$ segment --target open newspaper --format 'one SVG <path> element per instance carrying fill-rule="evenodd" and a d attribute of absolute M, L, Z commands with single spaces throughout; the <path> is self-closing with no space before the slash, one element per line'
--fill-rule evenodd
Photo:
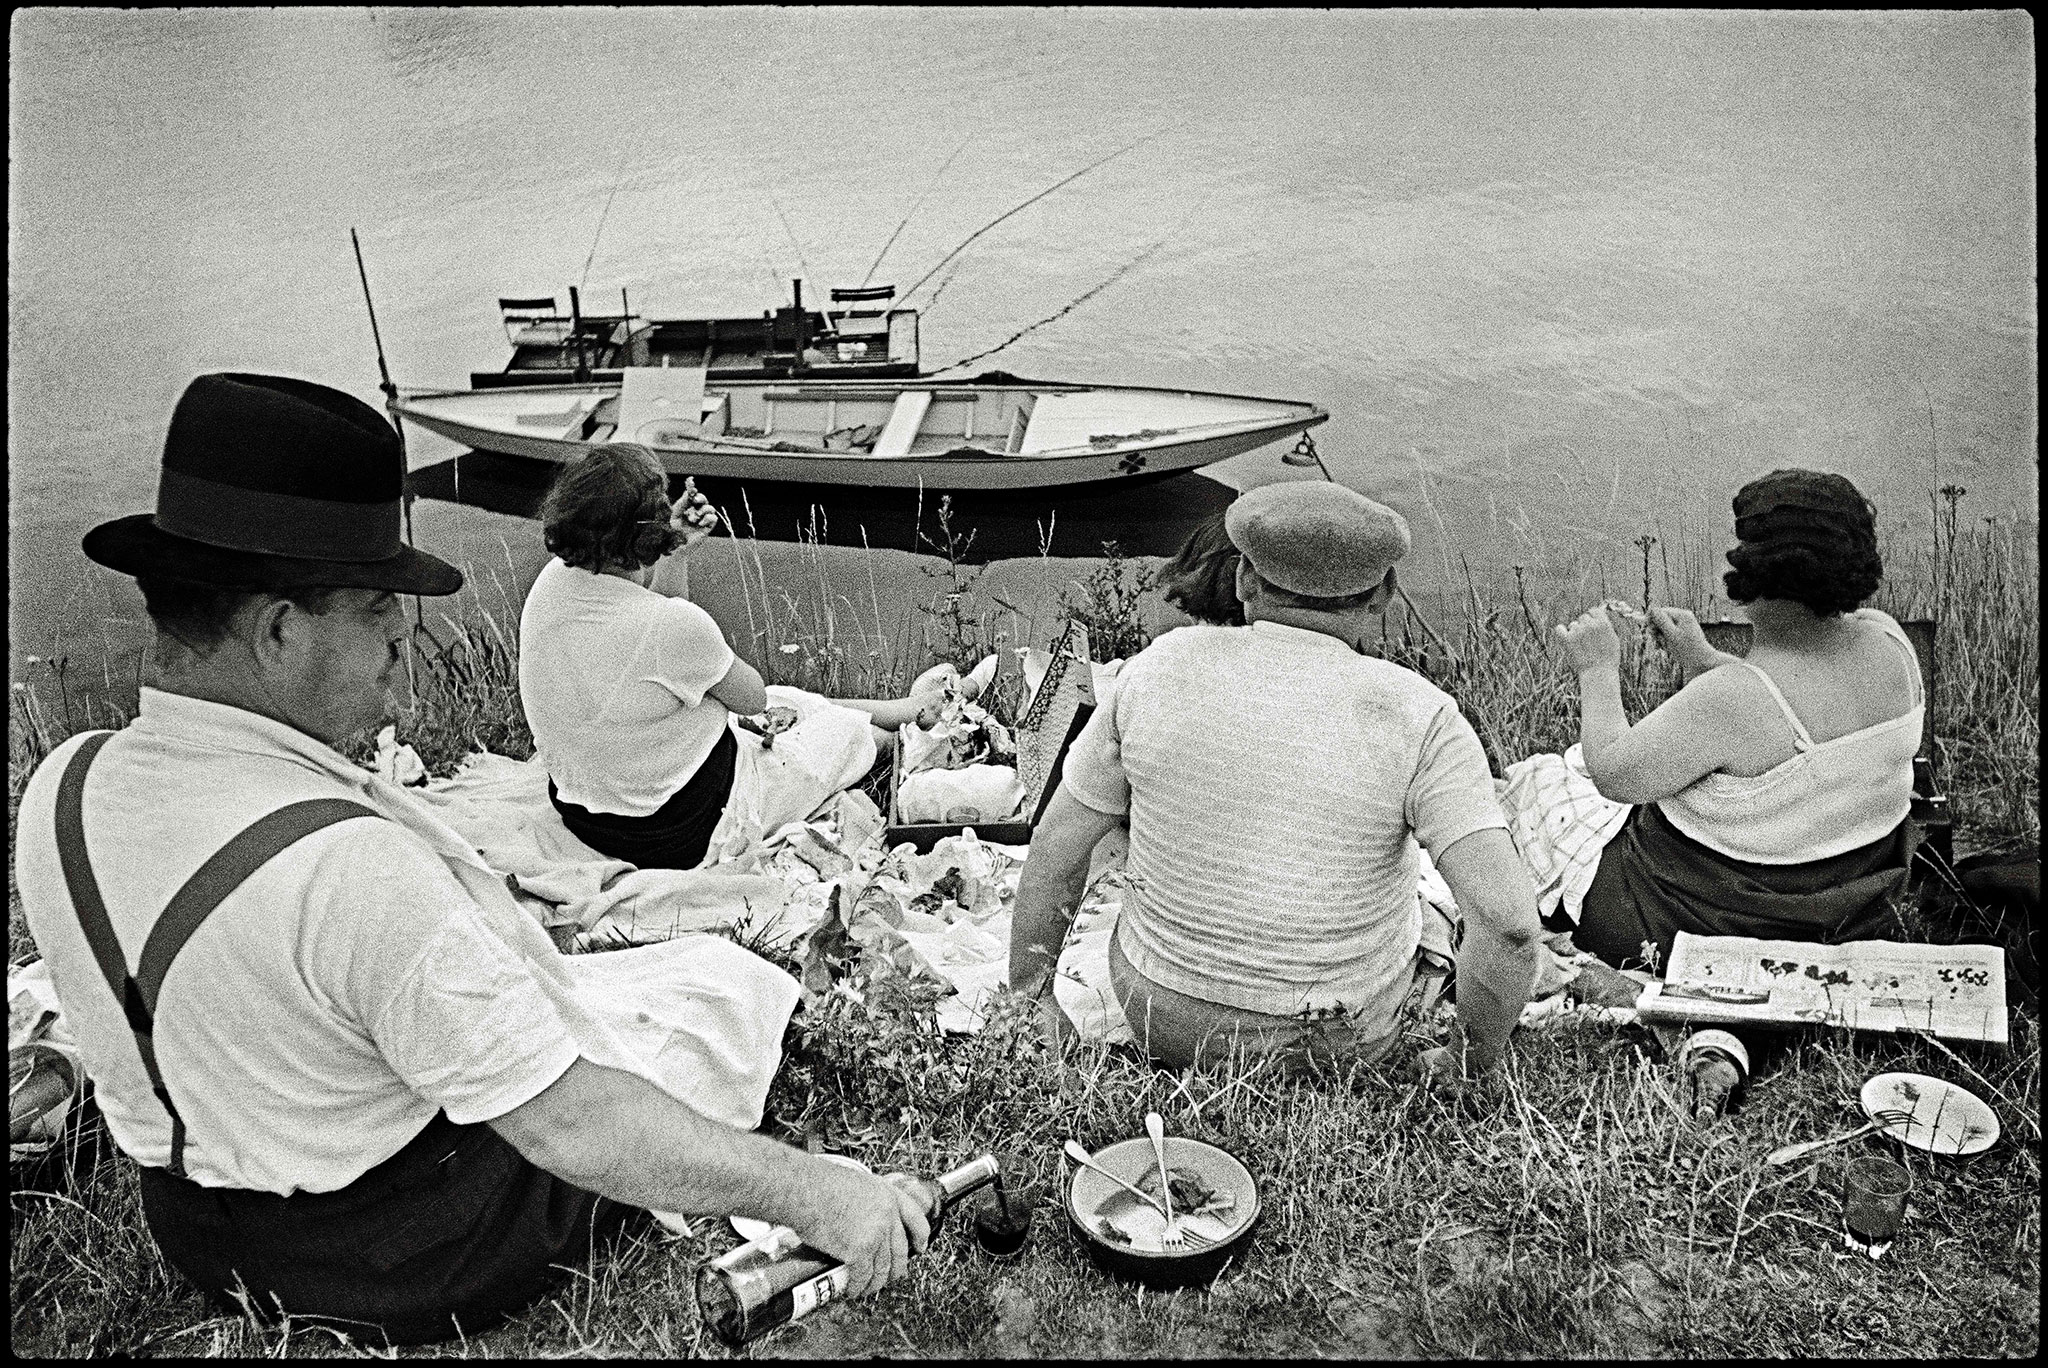
<path fill-rule="evenodd" d="M 1790 1026 L 1815 1024 L 2006 1045 L 2009 1039 L 2002 948 L 1988 945 L 1934 945 L 1871 941 L 1832 945 L 1738 937 L 1709 937 L 1680 932 L 1676 937 L 1664 981 L 1652 984 L 1637 1006 L 1643 1020 L 1686 1021 L 1700 1024 Z"/>

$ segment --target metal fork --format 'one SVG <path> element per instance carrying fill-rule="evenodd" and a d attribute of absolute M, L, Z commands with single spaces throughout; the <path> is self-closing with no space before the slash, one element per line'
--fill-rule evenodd
<path fill-rule="evenodd" d="M 1186 1221 L 1190 1218 L 1185 1214 L 1175 1214 L 1172 1209 L 1168 1166 L 1166 1161 L 1162 1118 L 1155 1112 L 1147 1114 L 1146 1125 L 1148 1134 L 1152 1141 L 1161 1178 L 1161 1196 L 1167 1224 L 1161 1244 L 1172 1249 L 1196 1252 L 1219 1243 L 1218 1239 L 1187 1228 Z"/>
<path fill-rule="evenodd" d="M 1157 1111 L 1146 1114 L 1145 1125 L 1154 1150 L 1161 1184 L 1161 1197 L 1166 1226 L 1162 1239 L 1163 1244 L 1177 1247 L 1185 1244 L 1185 1235 L 1173 1212 L 1170 1189 L 1170 1174 L 1165 1155 L 1163 1121 Z"/>
<path fill-rule="evenodd" d="M 1783 1166 L 1816 1151 L 1832 1147 L 1880 1129 L 1886 1129 L 1902 1123 L 1909 1129 L 1914 1119 L 1913 1112 L 1887 1108 L 1878 1110 L 1871 1121 L 1858 1129 L 1835 1136 L 1780 1147 L 1769 1154 L 1766 1160 L 1767 1166 Z"/>

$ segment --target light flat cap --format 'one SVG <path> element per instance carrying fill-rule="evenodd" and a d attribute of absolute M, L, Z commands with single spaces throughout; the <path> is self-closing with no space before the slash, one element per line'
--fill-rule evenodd
<path fill-rule="evenodd" d="M 1401 514 L 1335 482 L 1303 480 L 1270 484 L 1242 493 L 1225 511 L 1225 528 L 1231 540 L 1265 581 L 1282 590 L 1312 598 L 1348 597 L 1376 587 L 1411 545 L 1409 527 Z"/>

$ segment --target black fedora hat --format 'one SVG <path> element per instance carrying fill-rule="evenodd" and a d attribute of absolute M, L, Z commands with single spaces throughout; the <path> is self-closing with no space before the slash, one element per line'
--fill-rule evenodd
<path fill-rule="evenodd" d="M 172 415 L 164 450 L 156 510 L 96 526 L 82 539 L 85 552 L 93 561 L 131 576 L 161 576 L 235 588 L 359 587 L 422 595 L 450 595 L 464 583 L 459 569 L 405 544 L 400 536 L 406 469 L 398 436 L 378 412 L 350 395 L 316 383 L 277 376 L 225 373 L 199 376 L 187 387 Z"/>

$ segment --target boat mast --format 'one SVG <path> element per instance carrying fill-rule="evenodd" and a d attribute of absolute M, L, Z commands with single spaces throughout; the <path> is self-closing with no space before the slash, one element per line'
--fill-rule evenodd
<path fill-rule="evenodd" d="M 409 463 L 406 459 L 402 420 L 396 408 L 397 390 L 391 379 L 378 325 L 364 261 L 356 228 L 351 226 L 350 233 L 372 332 L 380 376 L 380 388 L 387 400 L 387 412 L 398 441 L 402 469 L 407 470 L 406 483 L 409 484 Z M 400 493 L 407 545 L 413 545 L 411 508 L 412 496 L 409 487 Z M 413 595 L 416 628 L 421 625 L 421 607 L 418 595 Z M 409 686 L 411 682 L 411 651 L 406 652 Z"/>
<path fill-rule="evenodd" d="M 568 288 L 571 303 L 572 325 L 572 339 L 575 345 L 576 363 L 575 374 L 578 382 L 586 382 L 589 376 L 580 324 L 580 299 L 578 287 L 573 285 Z"/>

